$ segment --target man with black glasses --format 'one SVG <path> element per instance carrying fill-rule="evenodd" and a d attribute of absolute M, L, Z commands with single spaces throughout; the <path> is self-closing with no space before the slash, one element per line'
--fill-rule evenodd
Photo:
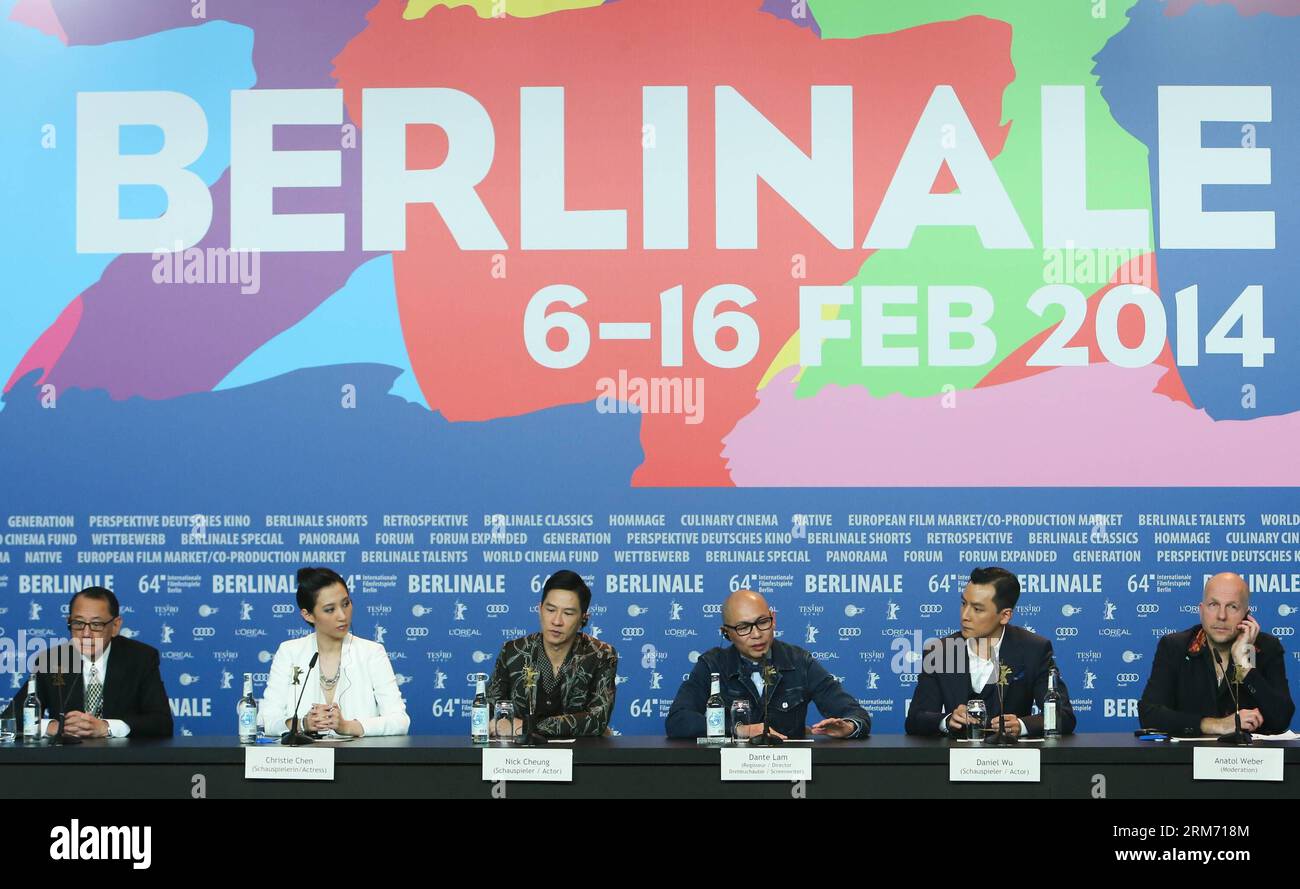
<path fill-rule="evenodd" d="M 42 722 L 43 733 L 54 736 L 59 730 L 58 715 L 63 714 L 63 734 L 79 738 L 170 737 L 173 733 L 173 719 L 160 671 L 160 653 L 150 646 L 118 635 L 122 625 L 118 600 L 112 590 L 91 586 L 74 595 L 69 608 L 68 626 L 72 639 L 71 644 L 44 652 L 33 666 L 38 696 L 52 718 Z M 26 682 L 12 704 L 15 712 L 20 712 L 26 692 Z"/>
<path fill-rule="evenodd" d="M 834 738 L 861 738 L 870 734 L 871 716 L 808 651 L 775 639 L 775 615 L 761 594 L 741 589 L 729 596 L 722 608 L 721 635 L 733 644 L 726 647 L 716 647 L 700 655 L 688 679 L 681 685 L 665 722 L 669 738 L 693 738 L 706 735 L 706 704 L 711 693 L 711 674 L 719 674 L 719 691 L 729 712 L 733 700 L 749 700 L 754 723 L 739 728 L 740 735 L 751 736 L 761 733 L 764 691 L 770 696 L 768 711 L 771 732 L 782 738 L 804 738 L 808 703 L 813 703 L 823 718 L 806 730 Z"/>

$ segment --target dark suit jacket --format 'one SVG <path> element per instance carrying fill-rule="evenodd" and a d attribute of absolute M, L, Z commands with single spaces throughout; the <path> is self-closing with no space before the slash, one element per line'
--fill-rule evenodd
<path fill-rule="evenodd" d="M 159 652 L 149 645 L 119 636 L 113 640 L 109 649 L 108 669 L 104 685 L 102 718 L 123 720 L 130 728 L 130 737 L 172 737 L 173 721 L 168 698 L 161 677 Z M 37 694 L 52 719 L 60 714 L 60 693 L 47 666 L 49 653 L 41 656 L 36 665 Z M 64 674 L 65 712 L 84 710 L 84 680 L 78 672 Z M 11 703 L 16 712 L 21 712 L 27 685 L 25 681 L 22 688 Z M 59 666 L 71 665 L 71 659 L 55 656 Z"/>
<path fill-rule="evenodd" d="M 934 640 L 927 647 L 905 724 L 906 733 L 913 735 L 941 735 L 940 721 L 959 706 L 976 697 L 984 699 L 990 719 L 1001 713 L 995 675 L 979 695 L 973 694 L 965 645 L 958 632 L 944 638 L 955 641 Z M 1017 716 L 1027 725 L 1027 736 L 1041 736 L 1043 732 L 1042 704 L 1046 694 L 1049 668 L 1053 660 L 1052 643 L 1046 638 L 1014 625 L 1006 625 L 999 651 L 1001 663 L 1011 668 L 1010 680 L 1004 691 L 1006 712 Z M 1057 688 L 1061 698 L 1058 707 L 1058 724 L 1062 734 L 1073 733 L 1076 723 L 1064 678 L 1059 678 Z M 1033 704 L 1038 704 L 1040 714 L 1030 715 Z"/>
<path fill-rule="evenodd" d="M 770 694 L 769 726 L 789 738 L 805 738 L 808 703 L 812 702 L 824 718 L 844 718 L 856 721 L 859 727 L 854 737 L 868 737 L 871 727 L 871 716 L 808 651 L 775 639 L 771 649 L 771 662 L 781 675 Z M 742 664 L 740 654 L 734 645 L 712 648 L 699 656 L 691 673 L 677 693 L 666 720 L 667 736 L 671 738 L 698 738 L 707 733 L 705 710 L 711 687 L 711 673 L 720 673 L 720 691 L 729 712 L 732 700 L 745 699 L 751 701 L 751 717 L 758 723 L 762 718 L 762 698 Z"/>
<path fill-rule="evenodd" d="M 1199 624 L 1184 631 L 1167 635 L 1158 643 L 1151 674 L 1138 705 L 1140 727 L 1154 729 L 1178 736 L 1196 736 L 1201 734 L 1200 719 L 1232 714 L 1231 707 L 1220 713 L 1213 659 L 1208 643 L 1193 653 L 1189 649 L 1201 628 Z M 1285 671 L 1285 652 L 1278 638 L 1261 631 L 1256 640 L 1256 666 L 1246 676 L 1240 688 L 1239 709 L 1259 709 L 1263 717 L 1260 733 L 1273 734 L 1287 731 L 1295 711 Z"/>

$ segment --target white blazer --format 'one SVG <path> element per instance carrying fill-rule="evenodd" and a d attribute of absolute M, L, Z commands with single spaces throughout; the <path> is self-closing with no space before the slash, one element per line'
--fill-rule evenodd
<path fill-rule="evenodd" d="M 390 661 L 382 644 L 357 637 L 350 633 L 344 639 L 340 664 L 340 675 L 334 698 L 344 718 L 359 721 L 366 736 L 403 735 L 409 731 L 410 722 Z M 318 651 L 317 634 L 313 633 L 281 643 L 273 659 L 263 702 L 264 722 L 268 736 L 285 731 L 285 723 L 293 717 L 294 703 L 301 691 L 303 696 L 297 710 L 300 719 L 309 712 L 313 704 L 325 704 L 325 698 L 319 679 L 319 662 L 307 678 L 308 664 Z M 305 687 L 292 685 L 294 666 L 300 667 Z"/>

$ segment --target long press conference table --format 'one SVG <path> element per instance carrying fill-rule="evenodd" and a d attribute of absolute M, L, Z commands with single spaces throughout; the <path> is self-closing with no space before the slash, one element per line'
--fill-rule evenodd
<path fill-rule="evenodd" d="M 1041 780 L 1036 783 L 978 783 L 949 781 L 949 750 L 960 745 L 946 740 L 882 734 L 862 741 L 817 740 L 812 746 L 813 780 L 796 789 L 790 781 L 740 782 L 720 780 L 720 751 L 689 741 L 623 736 L 579 740 L 559 748 L 573 750 L 572 783 L 507 782 L 495 795 L 511 798 L 631 798 L 790 797 L 796 793 L 811 798 L 1086 798 L 1102 792 L 1108 798 L 1238 798 L 1247 782 L 1252 798 L 1300 798 L 1300 742 L 1272 742 L 1256 746 L 1283 748 L 1284 781 L 1250 782 L 1193 780 L 1193 742 L 1157 743 L 1136 740 L 1131 734 L 1085 734 L 1030 746 L 1041 750 Z M 482 748 L 461 737 L 413 736 L 361 739 L 335 746 L 335 776 L 333 781 L 248 780 L 244 776 L 245 749 L 234 738 L 182 737 L 165 740 L 94 740 L 67 747 L 0 745 L 0 798 L 187 798 L 201 794 L 209 798 L 489 798 L 495 785 L 481 778 Z"/>

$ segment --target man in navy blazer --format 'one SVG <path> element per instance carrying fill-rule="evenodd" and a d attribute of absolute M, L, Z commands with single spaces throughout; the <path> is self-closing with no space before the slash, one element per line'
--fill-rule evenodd
<path fill-rule="evenodd" d="M 961 631 L 928 644 L 905 724 L 907 735 L 963 735 L 971 720 L 967 712 L 967 701 L 977 698 L 984 700 L 990 726 L 995 726 L 1001 710 L 997 682 L 998 666 L 1010 668 L 1004 692 L 1006 734 L 1013 736 L 1037 737 L 1043 734 L 1042 708 L 1048 685 L 1048 674 L 1054 660 L 1051 642 L 1047 638 L 1009 624 L 1020 594 L 1020 583 L 1012 572 L 996 567 L 974 569 L 961 597 Z M 1072 734 L 1076 723 L 1065 685 L 1058 677 L 1058 722 L 1061 734 Z"/>

